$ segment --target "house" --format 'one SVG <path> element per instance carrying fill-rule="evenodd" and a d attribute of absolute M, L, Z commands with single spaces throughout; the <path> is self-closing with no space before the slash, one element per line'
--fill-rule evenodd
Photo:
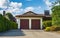
<path fill-rule="evenodd" d="M 16 15 L 16 19 L 18 19 L 18 29 L 42 29 L 43 28 L 42 23 L 43 19 L 47 20 L 46 19 L 46 18 L 51 18 L 50 14 L 49 13 L 48 11 L 47 14 L 45 10 L 45 14 L 37 14 L 31 11 L 30 11 L 28 12 L 27 12 L 21 15 Z M 49 20 L 50 19 L 48 19 L 48 20 Z"/>

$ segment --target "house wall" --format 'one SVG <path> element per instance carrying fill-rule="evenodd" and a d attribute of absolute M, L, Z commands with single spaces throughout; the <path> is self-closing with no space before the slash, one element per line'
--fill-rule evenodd
<path fill-rule="evenodd" d="M 43 21 L 42 17 L 17 17 L 15 18 L 19 21 L 17 21 L 18 25 L 18 29 L 20 29 L 20 19 L 29 19 L 29 29 L 31 29 L 31 20 L 34 19 L 40 19 L 40 27 L 42 30 L 42 19 Z"/>

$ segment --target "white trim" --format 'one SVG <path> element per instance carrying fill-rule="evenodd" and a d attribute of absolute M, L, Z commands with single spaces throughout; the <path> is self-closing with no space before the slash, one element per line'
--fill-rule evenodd
<path fill-rule="evenodd" d="M 18 29 L 20 29 L 20 19 L 18 19 Z"/>
<path fill-rule="evenodd" d="M 40 20 L 40 30 L 41 28 L 41 18 Z"/>
<path fill-rule="evenodd" d="M 20 27 L 22 25 L 18 26 Z M 19 21 L 19 23 L 20 23 L 20 22 Z M 21 28 L 19 28 L 19 29 L 20 29 Z"/>
<path fill-rule="evenodd" d="M 19 18 L 22 19 L 42 19 L 40 18 Z"/>
<path fill-rule="evenodd" d="M 43 26 L 42 28 L 42 18 L 41 19 L 41 26 L 40 24 L 41 27 L 40 27 L 42 31 Z"/>
<path fill-rule="evenodd" d="M 29 19 L 29 29 L 31 29 L 31 19 Z"/>

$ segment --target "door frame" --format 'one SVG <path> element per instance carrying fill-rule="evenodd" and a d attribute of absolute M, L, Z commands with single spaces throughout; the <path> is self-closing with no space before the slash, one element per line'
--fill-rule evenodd
<path fill-rule="evenodd" d="M 29 19 L 20 19 L 20 29 L 29 29 Z M 22 25 L 21 25 L 21 22 L 23 20 L 23 22 L 24 22 L 23 25 L 24 27 L 21 27 Z M 27 23 L 28 24 L 27 27 L 25 25 L 24 23 Z M 27 21 L 26 21 L 27 20 Z M 24 28 L 25 27 L 25 28 Z"/>
<path fill-rule="evenodd" d="M 20 29 L 20 19 L 29 19 L 29 29 L 31 29 L 31 20 L 34 19 L 40 19 L 40 27 L 41 31 L 43 27 L 42 26 L 42 18 L 29 18 L 25 17 L 27 18 L 20 18 L 16 19 L 18 20 L 18 29 Z"/>
<path fill-rule="evenodd" d="M 39 29 L 41 29 L 40 25 L 41 27 L 40 20 L 41 19 L 31 19 L 31 24 L 32 26 L 31 27 L 31 29 L 34 29 L 34 27 L 32 27 L 33 26 L 35 25 L 32 25 L 33 24 L 33 20 L 34 21 L 38 20 L 39 22 Z M 34 23 L 34 24 L 35 24 L 36 23 Z"/>

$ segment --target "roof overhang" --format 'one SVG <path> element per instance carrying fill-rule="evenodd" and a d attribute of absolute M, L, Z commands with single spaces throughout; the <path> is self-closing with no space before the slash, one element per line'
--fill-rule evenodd
<path fill-rule="evenodd" d="M 43 14 L 37 14 L 33 12 L 29 11 L 30 12 L 27 12 L 21 15 L 16 15 L 16 17 L 52 17 L 50 16 L 51 15 L 47 16 Z"/>

